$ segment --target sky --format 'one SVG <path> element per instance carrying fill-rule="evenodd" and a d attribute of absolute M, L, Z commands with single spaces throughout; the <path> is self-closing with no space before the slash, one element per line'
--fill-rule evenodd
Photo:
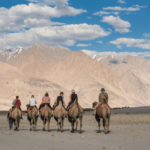
<path fill-rule="evenodd" d="M 0 1 L 0 47 L 1 51 L 5 46 L 9 48 L 14 49 L 20 46 L 26 49 L 32 45 L 41 43 L 50 46 L 54 46 L 63 47 L 74 51 L 81 50 L 90 56 L 93 56 L 94 54 L 107 55 L 111 54 L 128 55 L 128 54 L 132 55 L 143 56 L 148 59 L 150 59 L 150 8 L 150 0 L 91 0 L 46 0 L 8 0 L 6 1 Z"/>

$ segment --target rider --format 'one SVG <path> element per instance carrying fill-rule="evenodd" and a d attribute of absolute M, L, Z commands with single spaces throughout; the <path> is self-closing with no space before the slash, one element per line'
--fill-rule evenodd
<path fill-rule="evenodd" d="M 104 87 L 103 89 L 102 87 L 101 92 L 99 95 L 99 99 L 98 97 L 99 101 L 96 105 L 94 109 L 94 116 L 96 113 L 96 109 L 101 103 L 105 103 L 108 104 L 108 94 L 106 93 Z"/>
<path fill-rule="evenodd" d="M 10 111 L 7 116 L 8 119 L 9 117 L 10 116 L 12 111 L 17 105 L 21 106 L 21 101 L 19 100 L 19 96 L 16 96 L 16 98 L 13 102 L 12 105 L 13 105 L 11 110 Z M 19 106 L 20 110 L 22 109 L 20 108 Z M 23 119 L 22 117 L 21 119 Z"/>
<path fill-rule="evenodd" d="M 40 104 L 39 110 L 43 107 L 44 107 L 46 103 L 50 109 L 52 109 L 50 105 L 50 98 L 48 93 L 45 93 L 45 95 L 42 99 L 41 106 Z"/>
<path fill-rule="evenodd" d="M 75 95 L 75 90 L 73 88 L 72 93 L 70 96 L 70 100 L 68 105 L 67 108 L 68 110 L 68 107 L 72 104 L 73 104 L 76 99 L 78 100 L 78 97 L 76 93 Z"/>
<path fill-rule="evenodd" d="M 29 101 L 29 107 L 26 109 L 28 109 L 33 106 L 34 108 L 34 105 L 37 109 L 36 103 L 37 105 L 37 102 L 35 98 L 34 99 L 34 95 L 32 95 Z M 38 113 L 37 115 L 39 115 L 39 110 Z"/>
<path fill-rule="evenodd" d="M 59 95 L 55 101 L 56 106 L 58 106 L 60 101 L 61 101 L 63 107 L 66 108 L 63 106 L 66 106 L 64 99 L 64 95 L 63 97 L 64 93 L 62 92 L 60 92 L 60 97 Z"/>
<path fill-rule="evenodd" d="M 62 92 L 60 92 L 60 96 L 58 96 L 54 103 L 54 110 L 59 104 L 59 102 L 61 102 L 63 107 L 64 107 L 65 111 L 66 110 L 65 105 L 66 106 L 64 99 L 64 95 L 63 97 L 64 93 Z M 66 111 L 66 115 L 65 115 L 67 118 L 67 111 Z"/>

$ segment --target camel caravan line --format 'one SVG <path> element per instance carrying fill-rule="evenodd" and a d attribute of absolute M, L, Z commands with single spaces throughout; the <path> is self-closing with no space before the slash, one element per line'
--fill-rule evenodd
<path fill-rule="evenodd" d="M 72 127 L 71 132 L 77 132 L 78 122 L 79 120 L 80 124 L 80 129 L 79 133 L 82 133 L 82 128 L 83 112 L 83 108 L 79 105 L 78 98 L 78 97 L 74 90 L 72 90 L 72 94 L 70 96 L 70 101 L 67 107 L 68 108 L 65 108 L 66 104 L 65 104 L 63 96 L 65 94 L 61 91 L 60 96 L 58 96 L 53 106 L 53 109 L 50 105 L 50 99 L 48 93 L 46 93 L 44 97 L 42 99 L 42 103 L 39 108 L 39 110 L 36 106 L 37 102 L 33 95 L 32 95 L 28 105 L 26 105 L 27 109 L 27 118 L 30 124 L 30 131 L 34 130 L 35 131 L 36 131 L 38 118 L 40 114 L 41 119 L 43 122 L 43 131 L 45 131 L 46 129 L 45 125 L 47 124 L 47 131 L 50 132 L 50 123 L 52 116 L 56 120 L 57 126 L 57 131 L 59 131 L 63 132 L 64 122 L 65 118 L 67 118 L 70 123 Z M 102 118 L 103 122 L 104 131 L 106 134 L 109 133 L 109 124 L 110 120 L 111 110 L 108 104 L 107 103 L 108 101 L 104 98 L 103 99 L 103 103 L 99 103 L 95 102 L 93 103 L 94 113 L 95 118 L 98 123 L 98 133 L 100 133 L 100 121 Z M 14 131 L 19 131 L 20 120 L 22 119 L 22 115 L 23 113 L 20 107 L 21 105 L 21 101 L 20 101 L 18 96 L 16 96 L 16 100 L 13 101 L 13 105 L 14 105 L 10 111 L 7 116 L 9 121 L 10 129 L 11 129 L 13 123 L 14 125 Z M 104 97 L 105 97 L 105 96 L 103 92 Z"/>

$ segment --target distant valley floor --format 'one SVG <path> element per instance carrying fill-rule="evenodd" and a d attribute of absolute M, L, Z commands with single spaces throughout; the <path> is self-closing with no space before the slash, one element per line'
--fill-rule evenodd
<path fill-rule="evenodd" d="M 29 124 L 25 116 L 23 116 L 23 120 L 21 120 L 20 131 L 16 132 L 8 130 L 8 123 L 6 120 L 6 114 L 0 114 L 0 141 L 1 149 L 4 150 L 13 149 L 18 150 L 22 149 L 23 150 L 39 150 L 43 149 L 48 150 L 76 150 L 80 149 L 85 150 L 97 149 L 116 150 L 125 150 L 129 149 L 136 150 L 147 150 L 150 146 L 149 138 L 150 132 L 150 113 L 148 113 L 149 107 L 143 107 L 139 108 L 134 108 L 120 109 L 112 110 L 110 125 L 110 134 L 105 135 L 103 131 L 103 127 L 101 127 L 102 133 L 96 133 L 97 129 L 97 123 L 92 115 L 92 111 L 85 111 L 83 121 L 83 134 L 75 133 L 70 133 L 71 126 L 66 118 L 65 120 L 64 129 L 63 133 L 56 131 L 56 123 L 53 117 L 51 120 L 51 132 L 42 131 L 42 122 L 40 118 L 38 119 L 37 132 L 29 131 Z"/>

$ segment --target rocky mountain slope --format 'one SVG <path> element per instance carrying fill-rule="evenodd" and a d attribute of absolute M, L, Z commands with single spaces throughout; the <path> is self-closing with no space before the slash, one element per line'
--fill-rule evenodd
<path fill-rule="evenodd" d="M 92 106 L 92 102 L 97 101 L 100 90 L 103 86 L 109 94 L 109 103 L 111 107 L 117 107 L 130 106 L 130 107 L 150 105 L 150 91 L 150 72 L 149 61 L 141 57 L 126 56 L 126 57 L 113 56 L 104 57 L 100 59 L 100 56 L 95 56 L 92 58 L 88 56 L 81 51 L 74 52 L 63 48 L 53 47 L 46 46 L 42 44 L 33 44 L 27 51 L 23 50 L 16 53 L 14 51 L 4 50 L 0 52 L 0 68 L 1 66 L 0 75 L 1 76 L 0 83 L 0 110 L 7 110 L 10 108 L 12 101 L 16 95 L 19 95 L 22 102 L 22 106 L 25 110 L 25 106 L 28 102 L 31 95 L 34 94 L 40 105 L 41 99 L 45 92 L 49 92 L 51 98 L 52 104 L 61 91 L 65 91 L 65 100 L 67 104 L 69 100 L 70 91 L 74 88 L 79 97 L 79 101 L 82 107 L 86 108 L 90 108 Z M 7 58 L 11 55 L 10 59 Z"/>

